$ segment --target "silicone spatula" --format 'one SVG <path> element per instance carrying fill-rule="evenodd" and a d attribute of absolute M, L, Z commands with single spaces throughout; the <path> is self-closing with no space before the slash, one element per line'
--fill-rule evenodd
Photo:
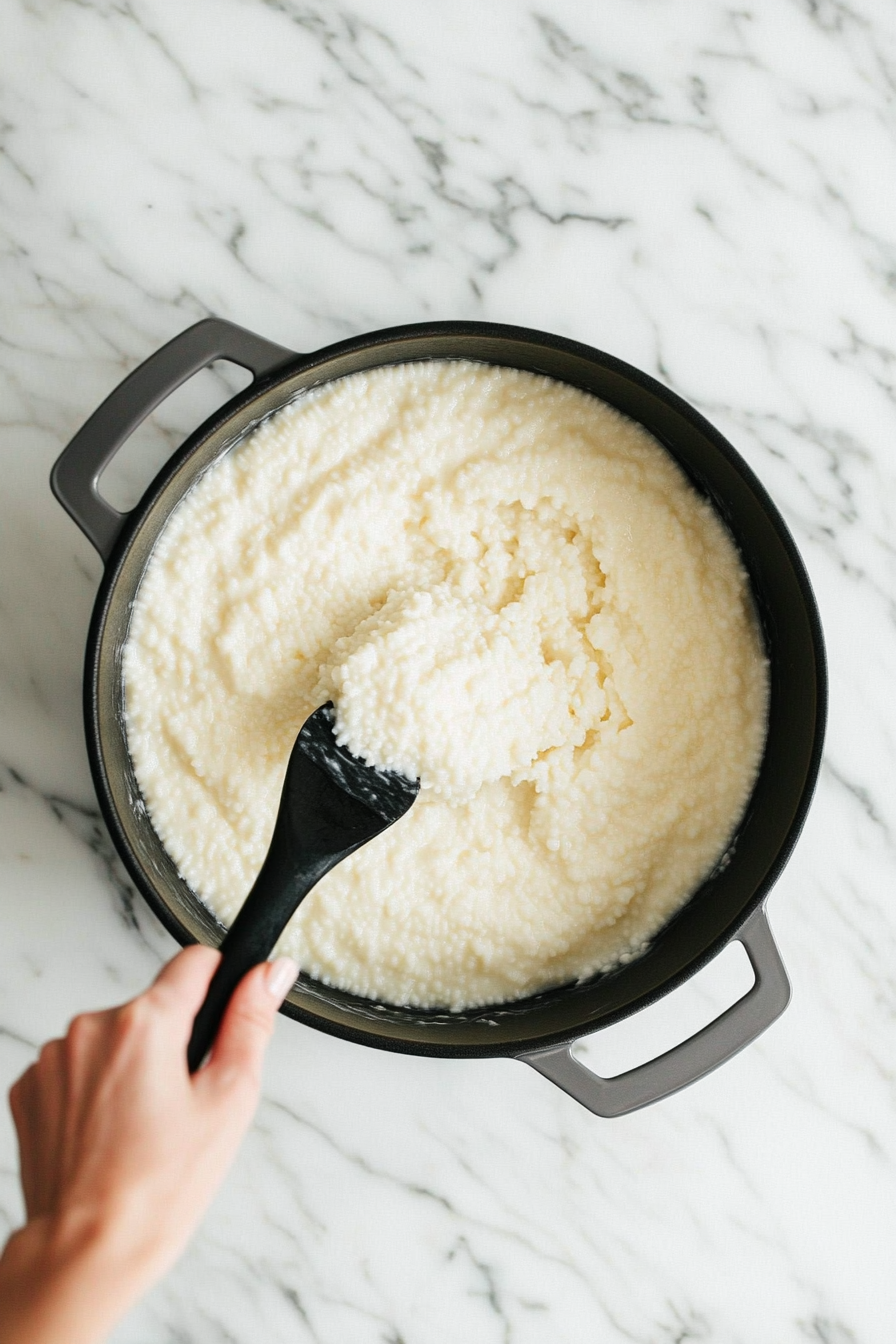
<path fill-rule="evenodd" d="M 300 730 L 288 763 L 277 820 L 268 853 L 254 884 L 221 945 L 222 959 L 195 1020 L 187 1054 L 190 1072 L 196 1072 L 210 1050 L 233 991 L 246 972 L 269 956 L 287 923 L 305 896 L 335 865 L 399 820 L 411 807 L 419 791 L 419 781 L 369 765 L 338 744 L 334 736 L 335 708 L 330 702 L 312 713 Z"/>

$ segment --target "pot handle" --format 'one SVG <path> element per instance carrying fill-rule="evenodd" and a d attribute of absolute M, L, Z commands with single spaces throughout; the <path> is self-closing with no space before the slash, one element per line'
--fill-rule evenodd
<path fill-rule="evenodd" d="M 196 373 L 218 359 L 225 359 L 251 371 L 257 379 L 296 358 L 296 353 L 223 319 L 207 318 L 186 329 L 143 362 L 118 385 L 71 440 L 54 465 L 50 476 L 53 493 L 98 551 L 104 562 L 108 560 L 128 515 L 113 508 L 98 492 L 97 483 L 104 469 L 136 428 L 165 398 Z"/>
<path fill-rule="evenodd" d="M 703 1029 L 655 1059 L 613 1078 L 602 1078 L 573 1057 L 569 1044 L 523 1054 L 517 1057 L 537 1070 L 593 1113 L 603 1117 L 621 1116 L 667 1097 L 708 1074 L 753 1041 L 783 1013 L 790 999 L 790 983 L 769 926 L 764 907 L 759 907 L 736 936 L 746 950 L 756 978 L 749 992 Z"/>

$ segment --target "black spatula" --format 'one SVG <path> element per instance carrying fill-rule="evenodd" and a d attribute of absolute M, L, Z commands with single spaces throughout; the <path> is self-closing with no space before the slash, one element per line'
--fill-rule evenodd
<path fill-rule="evenodd" d="M 314 712 L 303 725 L 290 756 L 279 811 L 268 854 L 251 891 L 221 945 L 222 959 L 195 1020 L 187 1054 L 190 1072 L 196 1072 L 211 1047 L 233 991 L 246 972 L 269 956 L 283 929 L 303 898 L 330 869 L 407 813 L 419 791 L 419 781 L 369 766 L 337 743 L 334 736 L 335 710 L 330 702 Z"/>

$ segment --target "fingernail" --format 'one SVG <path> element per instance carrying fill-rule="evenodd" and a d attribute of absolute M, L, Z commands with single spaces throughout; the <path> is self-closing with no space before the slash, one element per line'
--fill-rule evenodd
<path fill-rule="evenodd" d="M 288 957 L 281 957 L 269 964 L 266 975 L 266 986 L 270 994 L 278 1003 L 282 1003 L 298 976 L 299 967 L 293 959 Z"/>

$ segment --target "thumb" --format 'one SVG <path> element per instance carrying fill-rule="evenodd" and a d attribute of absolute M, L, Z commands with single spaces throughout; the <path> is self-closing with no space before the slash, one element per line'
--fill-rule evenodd
<path fill-rule="evenodd" d="M 209 1085 L 229 1083 L 237 1077 L 260 1084 L 262 1061 L 273 1027 L 277 1012 L 298 975 L 298 966 L 291 958 L 285 957 L 256 966 L 245 975 L 232 995 L 215 1041 L 209 1063 L 199 1076 Z"/>
<path fill-rule="evenodd" d="M 184 949 L 164 966 L 147 992 L 148 997 L 169 1017 L 175 1021 L 179 1029 L 189 1031 L 196 1013 L 208 989 L 211 979 L 221 960 L 220 952 L 209 947 L 197 944 Z"/>

